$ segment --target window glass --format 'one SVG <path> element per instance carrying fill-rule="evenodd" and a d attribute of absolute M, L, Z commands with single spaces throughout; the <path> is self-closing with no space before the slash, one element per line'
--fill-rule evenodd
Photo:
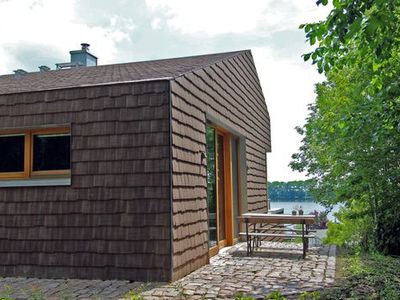
<path fill-rule="evenodd" d="M 38 134 L 33 136 L 33 165 L 32 170 L 35 171 L 70 170 L 70 134 Z"/>
<path fill-rule="evenodd" d="M 238 221 L 239 211 L 239 179 L 238 156 L 238 139 L 234 138 L 233 137 L 231 144 L 232 170 L 232 190 L 233 206 L 234 228 L 234 237 L 238 237 L 240 228 L 237 219 Z"/>
<path fill-rule="evenodd" d="M 17 135 L 0 135 L 0 173 L 19 172 L 24 172 L 24 145 L 25 137 L 22 133 Z"/>
<path fill-rule="evenodd" d="M 216 203 L 217 199 L 216 194 L 216 167 L 215 162 L 215 130 L 212 126 L 207 126 L 206 138 L 207 144 L 207 193 L 208 211 L 209 235 L 209 247 L 214 247 L 217 243 L 217 218 Z"/>
<path fill-rule="evenodd" d="M 215 152 L 217 163 L 217 171 L 216 173 L 218 197 L 217 196 L 218 208 L 218 240 L 221 241 L 226 239 L 226 229 L 225 210 L 226 212 L 225 203 L 225 177 L 224 150 L 224 136 L 218 133 L 217 136 L 216 154 Z"/>

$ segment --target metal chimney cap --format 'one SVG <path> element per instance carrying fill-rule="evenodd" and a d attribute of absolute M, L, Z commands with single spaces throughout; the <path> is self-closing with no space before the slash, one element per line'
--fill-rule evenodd
<path fill-rule="evenodd" d="M 28 73 L 28 72 L 22 69 L 16 69 L 18 70 L 14 70 L 14 73 L 17 75 L 24 75 Z"/>
<path fill-rule="evenodd" d="M 85 51 L 89 51 L 90 44 L 86 43 L 81 43 L 81 50 Z"/>
<path fill-rule="evenodd" d="M 38 67 L 41 73 L 42 72 L 46 72 L 51 70 L 48 66 L 44 65 Z"/>

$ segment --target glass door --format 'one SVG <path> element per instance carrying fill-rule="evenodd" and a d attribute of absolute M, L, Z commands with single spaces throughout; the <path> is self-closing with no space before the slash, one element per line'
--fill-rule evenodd
<path fill-rule="evenodd" d="M 229 137 L 224 133 L 223 133 L 211 126 L 207 126 L 206 138 L 207 142 L 207 195 L 208 215 L 209 237 L 209 243 L 210 255 L 213 255 L 217 253 L 219 248 L 226 246 L 229 233 L 229 224 L 228 220 L 232 219 L 230 211 L 232 206 L 228 204 L 231 199 L 229 191 L 227 193 L 227 184 L 231 181 L 226 178 L 227 171 L 227 159 L 226 154 L 228 149 L 226 149 L 227 145 L 229 146 Z"/>
<path fill-rule="evenodd" d="M 225 183 L 224 152 L 224 137 L 221 133 L 217 132 L 216 149 L 217 174 L 217 201 L 218 213 L 217 217 L 218 223 L 218 239 L 219 247 L 224 247 L 226 244 L 226 218 L 225 213 L 226 215 L 225 198 Z"/>
<path fill-rule="evenodd" d="M 215 154 L 216 146 L 216 137 L 215 139 L 216 132 L 214 128 L 210 126 L 207 126 L 206 138 L 207 146 L 207 194 L 208 216 L 209 238 L 209 249 L 214 249 L 217 245 L 218 240 L 217 233 L 217 206 L 216 167 L 216 158 Z"/>

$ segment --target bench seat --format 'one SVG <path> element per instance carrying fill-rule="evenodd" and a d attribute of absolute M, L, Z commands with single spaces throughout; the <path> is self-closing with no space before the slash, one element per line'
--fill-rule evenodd
<path fill-rule="evenodd" d="M 291 232 L 295 232 L 302 233 L 302 229 L 292 229 L 288 228 L 274 227 L 258 227 L 257 230 L 263 230 L 274 231 Z M 308 229 L 308 232 L 316 232 L 316 230 L 314 230 Z"/>
<path fill-rule="evenodd" d="M 249 232 L 248 234 L 249 236 L 258 237 L 273 237 L 292 238 L 301 238 L 304 236 L 300 234 L 291 235 L 275 233 L 257 233 Z M 306 234 L 305 233 L 304 238 L 315 238 L 315 235 L 311 234 Z M 246 232 L 242 232 L 238 234 L 241 236 L 246 236 Z"/>

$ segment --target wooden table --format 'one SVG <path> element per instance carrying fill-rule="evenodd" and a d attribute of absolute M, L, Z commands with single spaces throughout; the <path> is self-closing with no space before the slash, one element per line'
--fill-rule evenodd
<path fill-rule="evenodd" d="M 286 238 L 301 237 L 303 244 L 303 258 L 305 258 L 308 247 L 308 239 L 316 236 L 309 233 L 311 232 L 308 225 L 315 224 L 315 215 L 295 215 L 275 214 L 253 213 L 245 213 L 238 217 L 239 222 L 246 224 L 246 232 L 239 235 L 246 235 L 247 251 L 247 255 L 249 256 L 254 248 L 258 246 L 260 239 L 268 237 L 279 237 Z M 288 235 L 280 233 L 266 233 L 265 228 L 259 227 L 268 224 L 298 224 L 302 225 L 301 230 L 290 230 L 301 234 Z M 270 229 L 273 231 L 277 230 L 288 231 L 284 229 Z M 264 232 L 260 231 L 264 230 Z"/>

